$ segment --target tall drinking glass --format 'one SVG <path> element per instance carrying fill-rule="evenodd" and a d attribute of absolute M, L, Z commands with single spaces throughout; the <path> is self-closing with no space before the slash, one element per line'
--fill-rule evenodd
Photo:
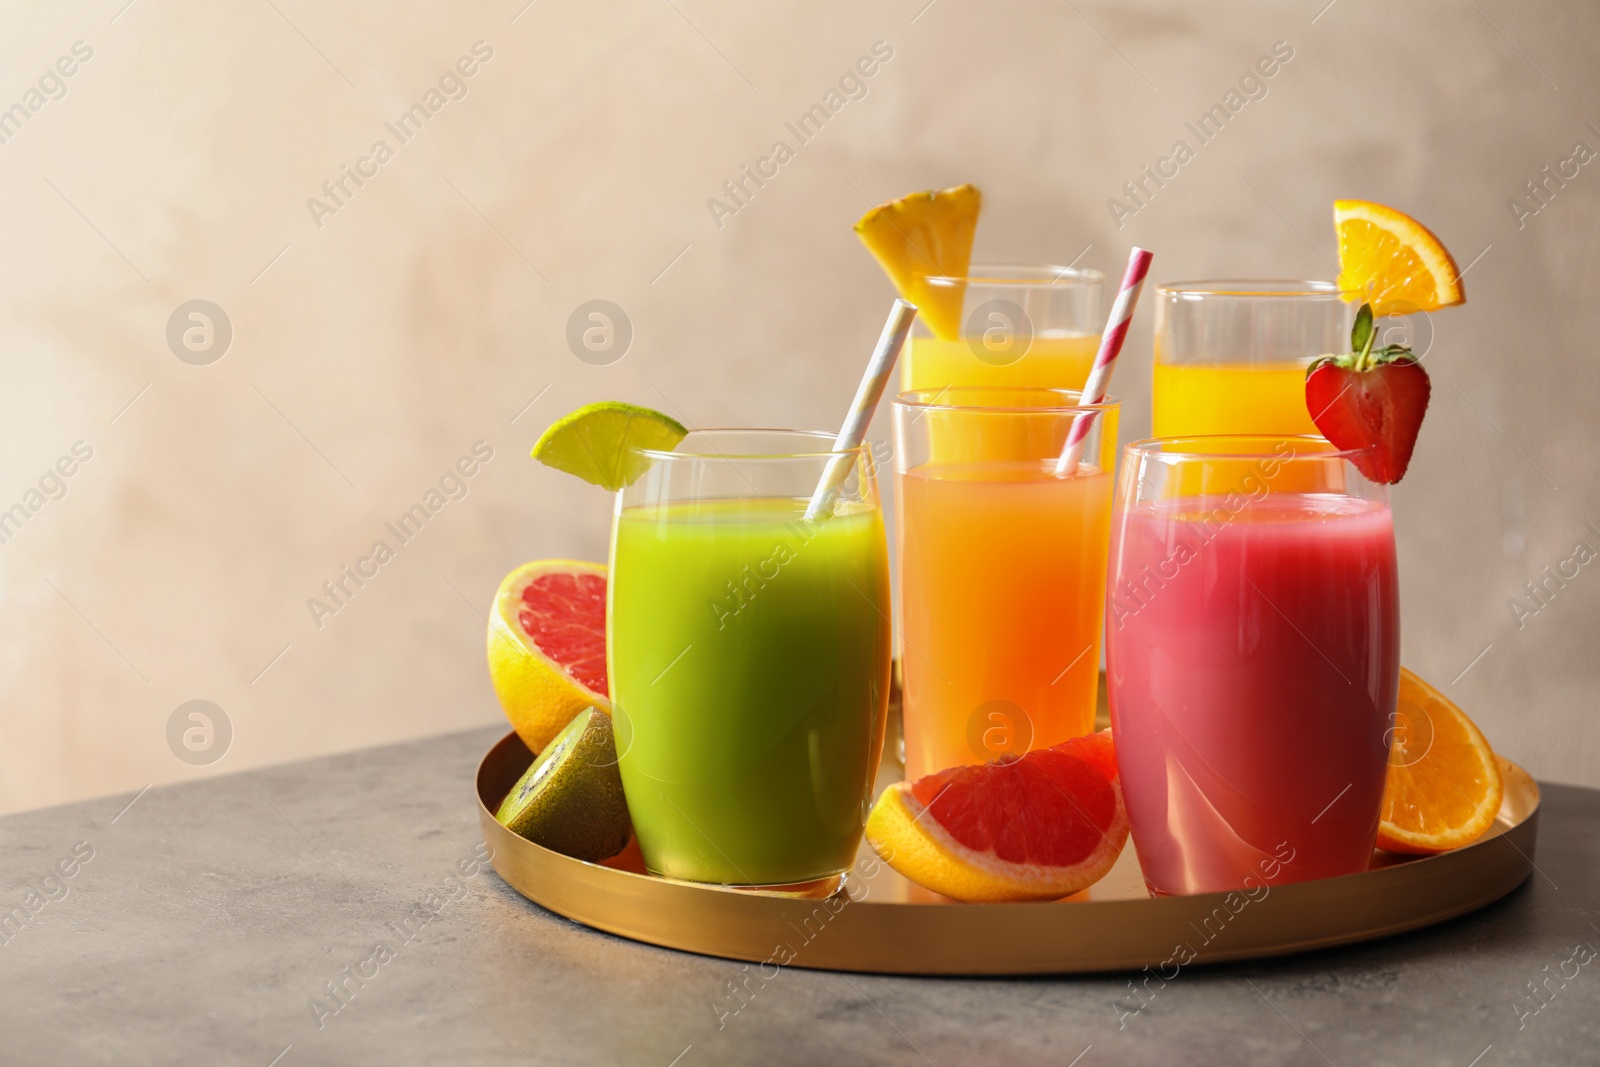
<path fill-rule="evenodd" d="M 1168 895 L 1244 889 L 1366 871 L 1374 848 L 1399 676 L 1399 607 L 1393 527 L 1384 487 L 1367 480 L 1344 453 L 1320 438 L 1217 436 L 1139 441 L 1125 450 L 1116 503 L 1107 611 L 1109 700 L 1122 785 L 1133 838 L 1149 889 Z"/>
<path fill-rule="evenodd" d="M 965 277 L 934 277 L 927 280 L 933 290 L 962 292 L 962 335 L 955 339 L 935 338 L 918 319 L 902 358 L 902 390 L 909 391 L 955 386 L 1024 387 L 1082 389 L 1097 349 L 1105 317 L 1100 302 L 1104 277 L 1099 271 L 1055 266 L 973 265 Z"/>
<path fill-rule="evenodd" d="M 1348 351 L 1352 310 L 1333 283 L 1308 281 L 1205 281 L 1162 284 L 1156 290 L 1155 357 L 1153 380 L 1153 435 L 1159 437 L 1225 434 L 1314 435 L 1318 432 L 1305 406 L 1304 381 L 1308 364 L 1319 355 Z"/>
<path fill-rule="evenodd" d="M 901 588 L 903 719 L 907 778 L 1043 748 L 1092 731 L 1097 698 L 1118 404 L 1083 405 L 1079 394 L 1057 389 L 953 388 L 902 393 L 893 404 L 898 451 L 897 509 Z M 1078 469 L 1060 476 L 1054 471 L 1074 421 L 1080 417 L 1094 420 Z"/>
<path fill-rule="evenodd" d="M 736 885 L 779 885 L 818 880 L 849 870 L 861 838 L 884 736 L 891 656 L 888 551 L 872 459 L 865 449 L 834 451 L 831 434 L 775 430 L 692 431 L 673 452 L 645 452 L 652 464 L 617 500 L 611 550 L 608 613 L 608 662 L 622 781 L 645 864 L 654 873 L 687 880 Z M 851 465 L 842 489 L 818 517 L 806 519 L 807 503 L 825 470 L 837 456 Z"/>

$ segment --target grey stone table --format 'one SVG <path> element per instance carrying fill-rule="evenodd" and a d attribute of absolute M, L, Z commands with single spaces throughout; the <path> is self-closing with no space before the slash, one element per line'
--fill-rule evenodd
<path fill-rule="evenodd" d="M 524 901 L 484 863 L 472 789 L 473 768 L 500 731 L 470 732 L 0 818 L 0 1063 L 65 1065 L 542 1064 L 1021 1064 L 1385 1064 L 1451 1067 L 1600 1062 L 1600 791 L 1546 785 L 1535 876 L 1507 899 L 1469 918 L 1386 942 L 1278 961 L 1187 970 L 1139 1007 L 1126 976 L 1052 979 L 921 979 L 782 970 L 740 1006 L 728 983 L 746 977 L 742 964 L 635 944 L 581 927 Z"/>

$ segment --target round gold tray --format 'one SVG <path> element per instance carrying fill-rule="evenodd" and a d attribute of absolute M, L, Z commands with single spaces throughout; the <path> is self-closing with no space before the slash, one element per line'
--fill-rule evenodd
<path fill-rule="evenodd" d="M 1520 885 L 1532 871 L 1540 795 L 1534 779 L 1512 762 L 1501 760 L 1507 786 L 1496 826 L 1478 842 L 1455 851 L 1423 859 L 1375 851 L 1371 869 L 1358 875 L 1272 887 L 1252 899 L 1240 893 L 1151 898 L 1145 888 L 1131 841 L 1108 876 L 1081 894 L 1051 903 L 959 904 L 915 886 L 887 868 L 865 844 L 841 891 L 832 882 L 814 894 L 745 890 L 677 881 L 641 873 L 634 848 L 601 866 L 549 851 L 504 829 L 492 814 L 533 758 L 513 732 L 494 745 L 481 762 L 476 776 L 480 821 L 494 867 L 504 880 L 529 900 L 583 924 L 634 940 L 704 954 L 771 965 L 864 972 L 946 975 L 1072 973 L 1149 968 L 1169 980 L 1184 965 L 1266 957 L 1384 937 L 1448 920 L 1490 904 Z M 878 784 L 899 778 L 899 767 L 886 758 Z"/>

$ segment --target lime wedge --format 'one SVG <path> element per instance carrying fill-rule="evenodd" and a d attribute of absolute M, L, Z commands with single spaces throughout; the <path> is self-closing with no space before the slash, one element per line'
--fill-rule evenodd
<path fill-rule="evenodd" d="M 618 401 L 603 401 L 584 406 L 553 423 L 538 440 L 531 453 L 537 461 L 614 492 L 632 483 L 650 464 L 649 458 L 638 453 L 636 449 L 671 451 L 689 431 L 665 413 Z"/>
<path fill-rule="evenodd" d="M 495 817 L 504 826 L 536 844 L 575 858 L 595 862 L 613 857 L 625 847 L 632 831 L 619 771 L 611 718 L 592 706 L 575 717 L 541 752 L 504 799 Z"/>

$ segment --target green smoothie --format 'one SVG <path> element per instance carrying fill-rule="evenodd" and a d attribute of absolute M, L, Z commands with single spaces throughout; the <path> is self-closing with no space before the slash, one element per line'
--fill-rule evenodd
<path fill-rule="evenodd" d="M 609 674 L 621 771 L 628 807 L 647 866 L 652 872 L 685 880 L 746 885 L 788 884 L 825 877 L 850 868 L 861 837 L 884 735 L 891 653 L 888 559 L 881 511 L 873 505 L 807 524 L 804 499 L 706 499 L 620 509 L 612 541 L 608 618 Z"/>

